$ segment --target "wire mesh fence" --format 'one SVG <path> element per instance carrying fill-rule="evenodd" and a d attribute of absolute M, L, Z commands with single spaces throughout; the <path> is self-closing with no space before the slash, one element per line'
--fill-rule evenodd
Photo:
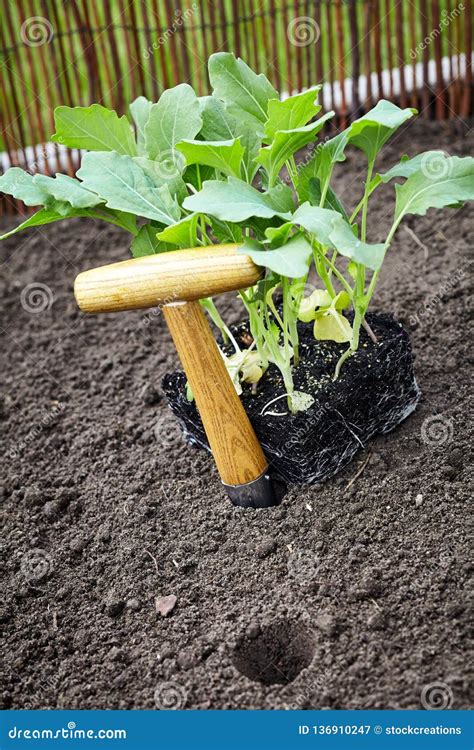
<path fill-rule="evenodd" d="M 49 142 L 54 129 L 53 112 L 56 105 L 87 105 L 96 101 L 123 113 L 129 101 L 142 94 L 155 101 L 163 90 L 186 80 L 201 95 L 209 92 L 205 61 L 214 51 L 232 51 L 246 60 L 255 70 L 265 73 L 279 91 L 290 94 L 324 81 L 322 98 L 325 108 L 336 110 L 335 126 L 341 127 L 383 98 L 418 108 L 423 118 L 468 118 L 472 112 L 472 21 L 470 0 L 331 0 L 280 2 L 276 0 L 189 0 L 175 4 L 170 0 L 47 0 L 2 0 L 3 21 L 0 41 L 2 65 L 2 170 L 14 165 L 41 172 L 76 171 L 77 155 Z"/>

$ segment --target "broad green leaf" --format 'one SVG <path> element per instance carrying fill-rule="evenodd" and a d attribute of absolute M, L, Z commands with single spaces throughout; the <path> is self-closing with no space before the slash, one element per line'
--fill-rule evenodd
<path fill-rule="evenodd" d="M 184 139 L 193 139 L 200 132 L 202 121 L 199 110 L 199 101 L 191 86 L 187 84 L 180 84 L 164 92 L 157 103 L 151 106 L 149 117 L 144 129 L 146 150 L 151 159 L 162 159 L 172 157 L 176 144 Z"/>
<path fill-rule="evenodd" d="M 167 185 L 172 197 L 175 197 L 181 204 L 188 193 L 182 174 L 185 168 L 185 157 L 176 150 L 172 158 L 162 161 L 155 161 L 143 156 L 139 157 L 134 157 L 134 161 L 157 188 Z"/>
<path fill-rule="evenodd" d="M 333 309 L 317 317 L 314 324 L 314 337 L 318 340 L 331 340 L 340 343 L 350 342 L 352 338 L 352 328 L 350 322 L 340 313 Z"/>
<path fill-rule="evenodd" d="M 178 222 L 160 231 L 157 236 L 160 241 L 177 245 L 183 248 L 194 248 L 197 244 L 197 230 L 199 218 L 199 214 L 191 214 Z"/>
<path fill-rule="evenodd" d="M 258 75 L 249 68 L 244 61 L 227 52 L 219 52 L 210 56 L 208 64 L 210 81 L 213 89 L 214 95 L 225 103 L 227 110 L 239 120 L 244 121 L 253 126 L 259 133 L 263 133 L 265 120 L 267 120 L 268 104 L 270 100 L 279 98 L 277 92 L 263 74 Z"/>
<path fill-rule="evenodd" d="M 373 161 L 384 144 L 399 127 L 416 113 L 415 108 L 401 109 L 396 105 L 386 100 L 380 100 L 375 107 L 350 125 L 348 129 L 348 140 L 355 146 L 363 150 L 369 161 Z"/>
<path fill-rule="evenodd" d="M 268 117 L 265 123 L 265 138 L 268 142 L 272 141 L 277 131 L 293 130 L 301 127 L 305 125 L 321 110 L 321 106 L 317 104 L 318 96 L 322 86 L 320 85 L 316 87 L 289 97 L 283 101 L 276 99 L 270 99 L 268 103 Z"/>
<path fill-rule="evenodd" d="M 213 96 L 200 97 L 201 114 L 203 122 L 200 135 L 205 141 L 227 141 L 238 137 L 245 150 L 243 160 L 243 164 L 246 181 L 250 183 L 255 175 L 258 166 L 254 161 L 261 144 L 261 139 L 254 128 L 230 115 L 221 101 Z"/>
<path fill-rule="evenodd" d="M 0 178 L 0 191 L 4 193 L 12 196 L 22 201 L 28 206 L 33 206 L 44 205 L 51 201 L 51 194 L 41 186 L 34 183 L 34 176 L 17 167 L 11 167 Z"/>
<path fill-rule="evenodd" d="M 273 250 L 263 250 L 261 244 L 249 239 L 237 250 L 238 253 L 249 255 L 257 265 L 267 268 L 280 275 L 291 278 L 299 278 L 305 275 L 308 271 L 309 264 L 312 254 L 312 250 L 311 246 L 302 235 L 296 235 L 287 243 L 281 247 Z"/>
<path fill-rule="evenodd" d="M 361 241 L 355 236 L 351 227 L 338 212 L 330 209 L 315 207 L 304 203 L 292 216 L 291 221 L 310 232 L 322 246 L 335 248 L 339 253 L 375 271 L 379 268 L 383 260 L 386 248 L 384 244 L 369 244 Z"/>
<path fill-rule="evenodd" d="M 92 151 L 115 151 L 120 154 L 136 155 L 137 151 L 132 128 L 130 123 L 126 116 L 119 117 L 115 111 L 106 108 L 98 104 L 93 104 L 88 107 L 73 107 L 61 106 L 56 108 L 54 114 L 56 133 L 51 137 L 53 141 L 69 147 Z"/>
<path fill-rule="evenodd" d="M 226 175 L 232 175 L 238 178 L 241 176 L 241 166 L 245 149 L 238 139 L 223 141 L 210 141 L 184 140 L 177 144 L 177 149 L 185 156 L 187 165 L 198 164 L 209 166 L 214 168 Z"/>
<path fill-rule="evenodd" d="M 78 180 L 63 174 L 57 174 L 55 178 L 44 175 L 36 174 L 33 179 L 33 184 L 53 196 L 55 200 L 69 202 L 74 208 L 86 208 L 95 206 L 104 201 L 96 194 L 86 189 Z"/>
<path fill-rule="evenodd" d="M 330 186 L 328 187 L 323 208 L 328 208 L 337 211 L 344 219 L 348 220 L 347 214 L 342 204 Z M 310 203 L 314 206 L 319 206 L 322 198 L 321 185 L 319 178 L 310 178 L 308 188 Z"/>
<path fill-rule="evenodd" d="M 238 243 L 242 242 L 243 236 L 242 228 L 237 224 L 225 221 L 212 217 L 211 222 L 212 231 L 218 242 L 225 243 Z"/>
<path fill-rule="evenodd" d="M 0 236 L 0 240 L 5 239 L 24 229 L 40 226 L 70 218 L 92 218 L 106 221 L 134 234 L 136 233 L 136 217 L 125 213 L 112 211 L 102 206 L 95 208 L 85 209 L 73 208 L 69 203 L 58 201 L 54 201 L 50 206 L 41 209 L 27 219 L 15 228 Z"/>
<path fill-rule="evenodd" d="M 33 227 L 41 226 L 75 216 L 85 216 L 88 214 L 77 209 L 71 209 L 71 213 L 68 215 L 51 208 L 42 208 L 13 229 L 10 230 L 0 236 L 0 240 L 4 240 L 22 230 Z"/>
<path fill-rule="evenodd" d="M 430 161 L 425 169 L 412 174 L 403 185 L 395 184 L 396 194 L 395 222 L 398 222 L 405 214 L 415 214 L 424 215 L 430 208 L 440 208 L 448 206 L 456 206 L 466 201 L 474 199 L 474 158 L 470 157 L 461 158 L 454 156 L 436 161 L 436 169 L 430 169 Z"/>
<path fill-rule="evenodd" d="M 168 245 L 164 242 L 160 242 L 157 238 L 157 231 L 158 227 L 150 223 L 142 226 L 133 241 L 130 249 L 133 257 L 141 257 L 169 251 L 175 249 L 172 245 Z"/>
<path fill-rule="evenodd" d="M 313 140 L 318 132 L 322 129 L 327 120 L 333 117 L 334 112 L 328 112 L 316 122 L 293 130 L 283 131 L 277 132 L 271 145 L 260 149 L 258 156 L 258 160 L 265 168 L 269 176 L 269 185 L 273 185 L 281 169 L 287 160 L 295 153 Z"/>
<path fill-rule="evenodd" d="M 316 207 L 312 206 L 307 202 L 298 208 L 291 218 L 293 223 L 305 229 L 312 234 L 313 234 L 318 243 L 324 246 L 330 245 L 330 234 L 333 229 L 333 223 L 337 217 L 342 220 L 338 213 L 330 209 Z"/>
<path fill-rule="evenodd" d="M 423 171 L 427 170 L 429 174 L 436 173 L 438 166 L 443 170 L 444 161 L 446 157 L 445 153 L 442 151 L 431 150 L 417 155 L 411 159 L 407 156 L 403 157 L 401 161 L 385 173 L 376 175 L 384 184 L 397 177 L 407 178 L 421 169 Z"/>
<path fill-rule="evenodd" d="M 185 199 L 182 206 L 189 211 L 204 213 L 222 220 L 238 223 L 252 217 L 271 218 L 278 215 L 285 219 L 290 218 L 290 210 L 282 211 L 282 206 L 287 205 L 289 187 L 281 191 L 278 187 L 273 191 L 262 193 L 241 180 L 229 177 L 227 182 L 217 181 L 206 181 L 200 192 Z"/>
<path fill-rule="evenodd" d="M 294 222 L 291 221 L 284 223 L 278 227 L 270 227 L 265 230 L 265 236 L 270 240 L 271 244 L 279 246 L 285 244 L 288 240 L 289 235 L 294 226 Z"/>
<path fill-rule="evenodd" d="M 331 246 L 335 248 L 340 254 L 375 271 L 381 267 L 385 256 L 386 246 L 380 243 L 372 244 L 367 243 L 360 240 L 355 236 L 349 224 L 337 213 L 338 220 L 334 220 L 333 225 L 333 229 L 330 233 L 329 238 Z"/>
<path fill-rule="evenodd" d="M 142 154 L 146 154 L 145 137 L 145 126 L 148 121 L 152 105 L 152 102 L 147 99 L 143 96 L 140 96 L 131 103 L 129 107 L 132 118 L 136 127 L 136 134 L 138 150 Z"/>
<path fill-rule="evenodd" d="M 157 188 L 132 157 L 119 155 L 115 153 L 87 153 L 83 158 L 81 167 L 77 174 L 83 183 L 85 187 L 97 193 L 105 200 L 108 207 L 154 220 L 167 225 L 172 224 L 180 218 L 180 213 L 178 205 L 172 198 L 167 185 Z"/>

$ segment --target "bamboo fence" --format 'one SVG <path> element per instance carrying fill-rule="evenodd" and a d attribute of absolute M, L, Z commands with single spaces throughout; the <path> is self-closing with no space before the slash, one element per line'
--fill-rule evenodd
<path fill-rule="evenodd" d="M 1 86 L 2 170 L 12 165 L 47 173 L 59 171 L 74 173 L 79 155 L 49 143 L 54 130 L 53 111 L 58 104 L 86 105 L 96 101 L 123 113 L 131 100 L 141 94 L 155 101 L 164 89 L 187 80 L 201 96 L 209 91 L 205 62 L 213 51 L 231 50 L 256 70 L 265 73 L 278 90 L 290 94 L 324 81 L 323 98 L 324 108 L 336 110 L 335 127 L 343 127 L 382 98 L 418 108 L 422 117 L 441 119 L 467 119 L 472 113 L 472 12 L 470 0 L 296 0 L 289 2 L 274 0 L 212 0 L 208 2 L 153 0 L 1 0 L 3 19 L 0 42 L 2 62 Z M 0 211 L 19 209 L 17 204 L 3 201 Z"/>

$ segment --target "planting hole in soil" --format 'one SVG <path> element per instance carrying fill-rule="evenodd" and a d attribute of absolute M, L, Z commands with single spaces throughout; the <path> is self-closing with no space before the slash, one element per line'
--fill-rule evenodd
<path fill-rule="evenodd" d="M 311 633 L 299 622 L 288 620 L 277 620 L 267 626 L 262 626 L 255 638 L 245 634 L 239 641 L 233 652 L 232 661 L 237 670 L 250 679 L 266 685 L 277 684 L 289 684 L 311 663 L 314 651 L 314 639 Z"/>

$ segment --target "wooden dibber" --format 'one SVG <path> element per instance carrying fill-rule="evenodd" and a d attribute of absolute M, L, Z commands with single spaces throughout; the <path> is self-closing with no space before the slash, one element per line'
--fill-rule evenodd
<path fill-rule="evenodd" d="M 277 501 L 268 472 L 268 463 L 227 370 L 201 306 L 197 300 L 229 291 L 245 288 L 256 283 L 262 275 L 262 269 L 255 265 L 250 257 L 236 252 L 238 246 L 233 244 L 174 251 L 120 262 L 84 272 L 78 275 L 74 289 L 76 300 L 81 310 L 90 313 L 112 312 L 161 306 L 196 402 L 219 473 L 233 503 L 240 506 L 260 508 L 275 505 Z"/>

